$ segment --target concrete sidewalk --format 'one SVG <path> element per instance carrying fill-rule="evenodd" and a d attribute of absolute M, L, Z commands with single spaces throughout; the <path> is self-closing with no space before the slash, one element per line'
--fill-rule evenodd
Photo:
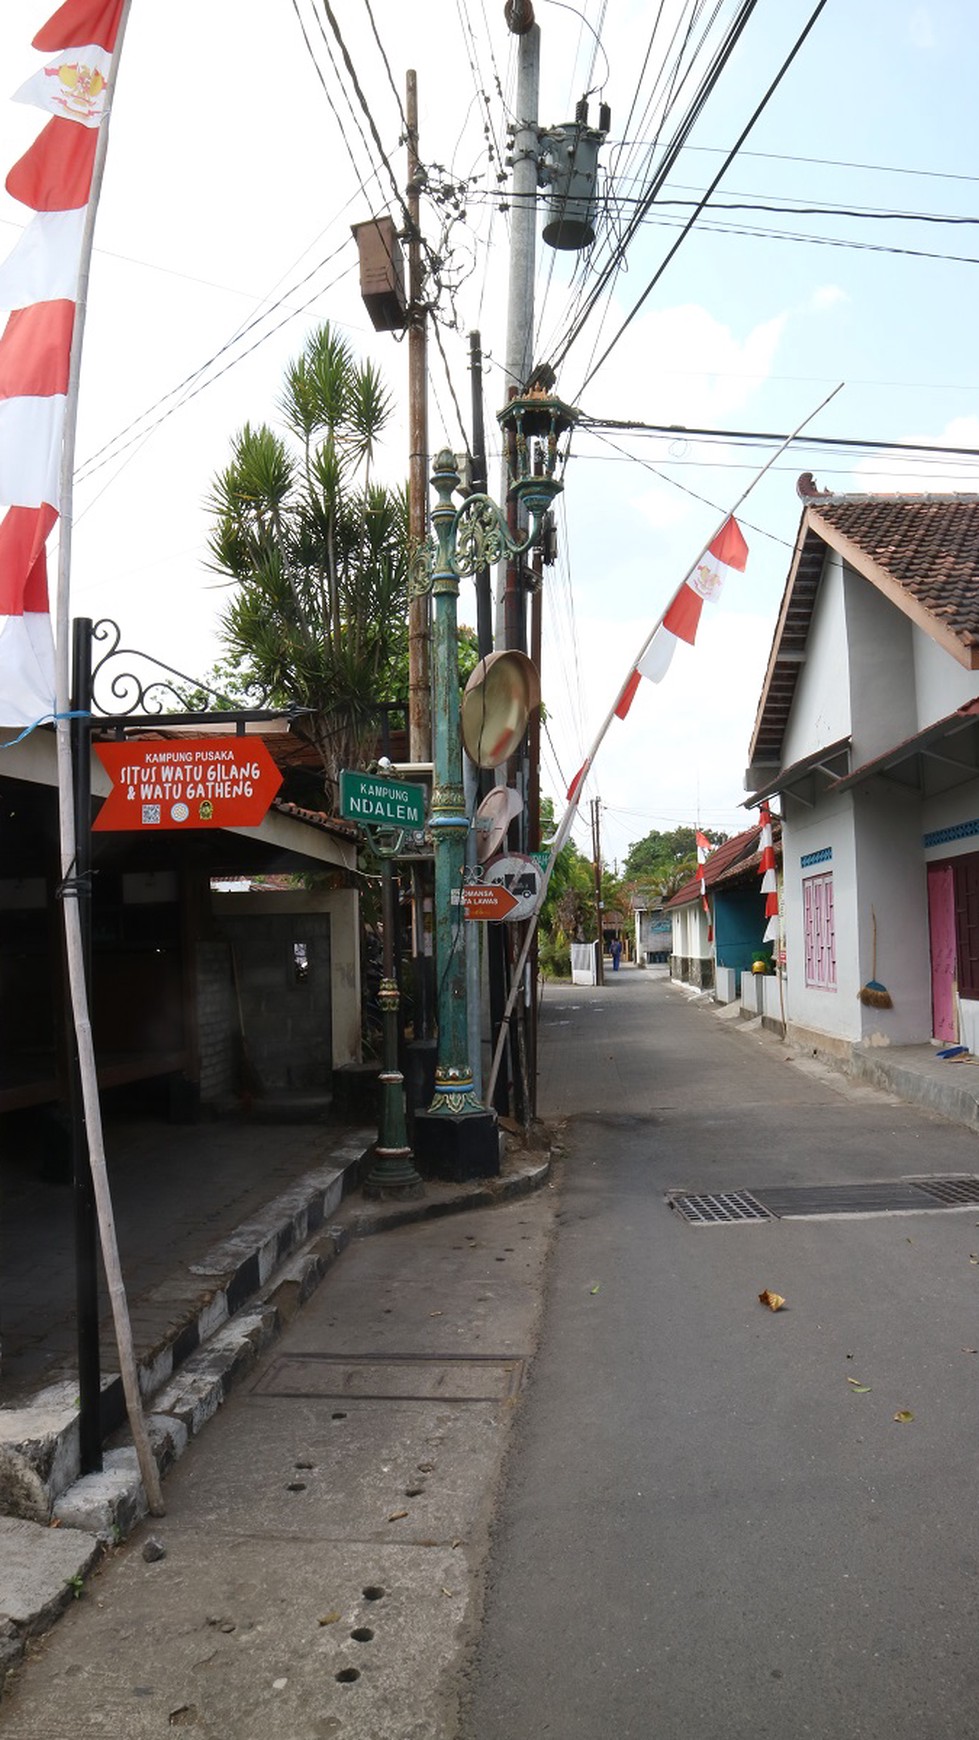
<path fill-rule="evenodd" d="M 498 1178 L 460 1185 L 430 1180 L 417 1202 L 366 1201 L 355 1188 L 359 1162 L 372 1141 L 372 1130 L 329 1126 L 199 1126 L 186 1131 L 143 1125 L 113 1131 L 112 1183 L 138 1363 L 154 1453 L 166 1474 L 314 1292 L 342 1251 L 368 1235 L 518 1199 L 546 1182 L 549 1158 L 513 1142 Z M 16 1303 L 13 1365 L 18 1378 L 0 1410 L 0 1677 L 64 1610 L 107 1544 L 127 1538 L 146 1508 L 134 1452 L 125 1429 L 108 1442 L 102 1474 L 78 1477 L 77 1381 L 74 1377 L 70 1193 L 35 1183 L 14 1192 L 4 1236 L 9 1249 L 31 1254 L 5 1266 L 4 1288 Z M 120 1389 L 109 1320 L 104 1324 L 103 1397 Z M 35 1261 L 48 1230 L 54 1260 L 49 1274 Z M 29 1375 L 39 1371 L 47 1381 L 32 1386 Z"/>
<path fill-rule="evenodd" d="M 107 1553 L 93 1575 L 58 1564 L 65 1616 L 9 1681 L 2 1717 L 5 1740 L 64 1740 L 107 1730 L 138 1740 L 184 1725 L 213 1740 L 321 1740 L 346 1733 L 376 1740 L 450 1740 L 456 1729 L 460 1646 L 478 1619 L 478 1577 L 510 1423 L 533 1347 L 555 1196 L 545 1188 L 499 1204 L 489 1212 L 440 1214 L 350 1245 L 343 1261 L 276 1342 L 256 1363 L 164 1486 L 168 1514 Z M 60 1551 L 79 1531 L 47 1531 Z"/>

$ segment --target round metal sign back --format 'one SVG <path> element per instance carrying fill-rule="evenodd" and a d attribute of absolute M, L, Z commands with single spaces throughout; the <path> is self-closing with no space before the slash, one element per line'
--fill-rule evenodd
<path fill-rule="evenodd" d="M 482 878 L 483 883 L 506 887 L 518 904 L 507 916 L 509 920 L 515 921 L 528 918 L 534 909 L 542 882 L 542 871 L 535 859 L 523 854 L 508 854 L 485 865 Z"/>

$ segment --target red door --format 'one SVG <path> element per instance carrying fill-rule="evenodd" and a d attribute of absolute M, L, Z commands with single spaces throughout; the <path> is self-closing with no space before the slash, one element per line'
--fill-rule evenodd
<path fill-rule="evenodd" d="M 951 864 L 928 864 L 927 871 L 932 987 L 933 1034 L 937 1040 L 956 1042 L 958 1036 L 954 996 L 956 969 L 955 905 L 953 871 Z"/>

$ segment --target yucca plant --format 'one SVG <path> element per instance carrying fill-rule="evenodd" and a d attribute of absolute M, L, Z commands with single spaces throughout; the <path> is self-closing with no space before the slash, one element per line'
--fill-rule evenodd
<path fill-rule="evenodd" d="M 288 367 L 280 404 L 286 433 L 247 423 L 233 440 L 230 464 L 214 478 L 208 505 L 215 519 L 209 541 L 210 567 L 235 587 L 221 622 L 223 644 L 268 692 L 271 704 L 302 707 L 294 728 L 317 748 L 331 805 L 335 807 L 340 768 L 362 766 L 377 735 L 377 703 L 405 698 L 409 549 L 406 489 L 385 487 L 371 476 L 377 444 L 390 416 L 390 399 L 374 364 L 358 362 L 345 341 L 326 323 L 311 334 L 300 357 Z"/>

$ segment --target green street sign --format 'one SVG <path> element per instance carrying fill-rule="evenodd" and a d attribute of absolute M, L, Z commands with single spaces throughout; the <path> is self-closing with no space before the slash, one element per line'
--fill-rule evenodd
<path fill-rule="evenodd" d="M 425 822 L 426 787 L 386 777 L 343 769 L 340 774 L 340 813 L 342 818 L 369 826 L 410 830 L 423 830 Z"/>

